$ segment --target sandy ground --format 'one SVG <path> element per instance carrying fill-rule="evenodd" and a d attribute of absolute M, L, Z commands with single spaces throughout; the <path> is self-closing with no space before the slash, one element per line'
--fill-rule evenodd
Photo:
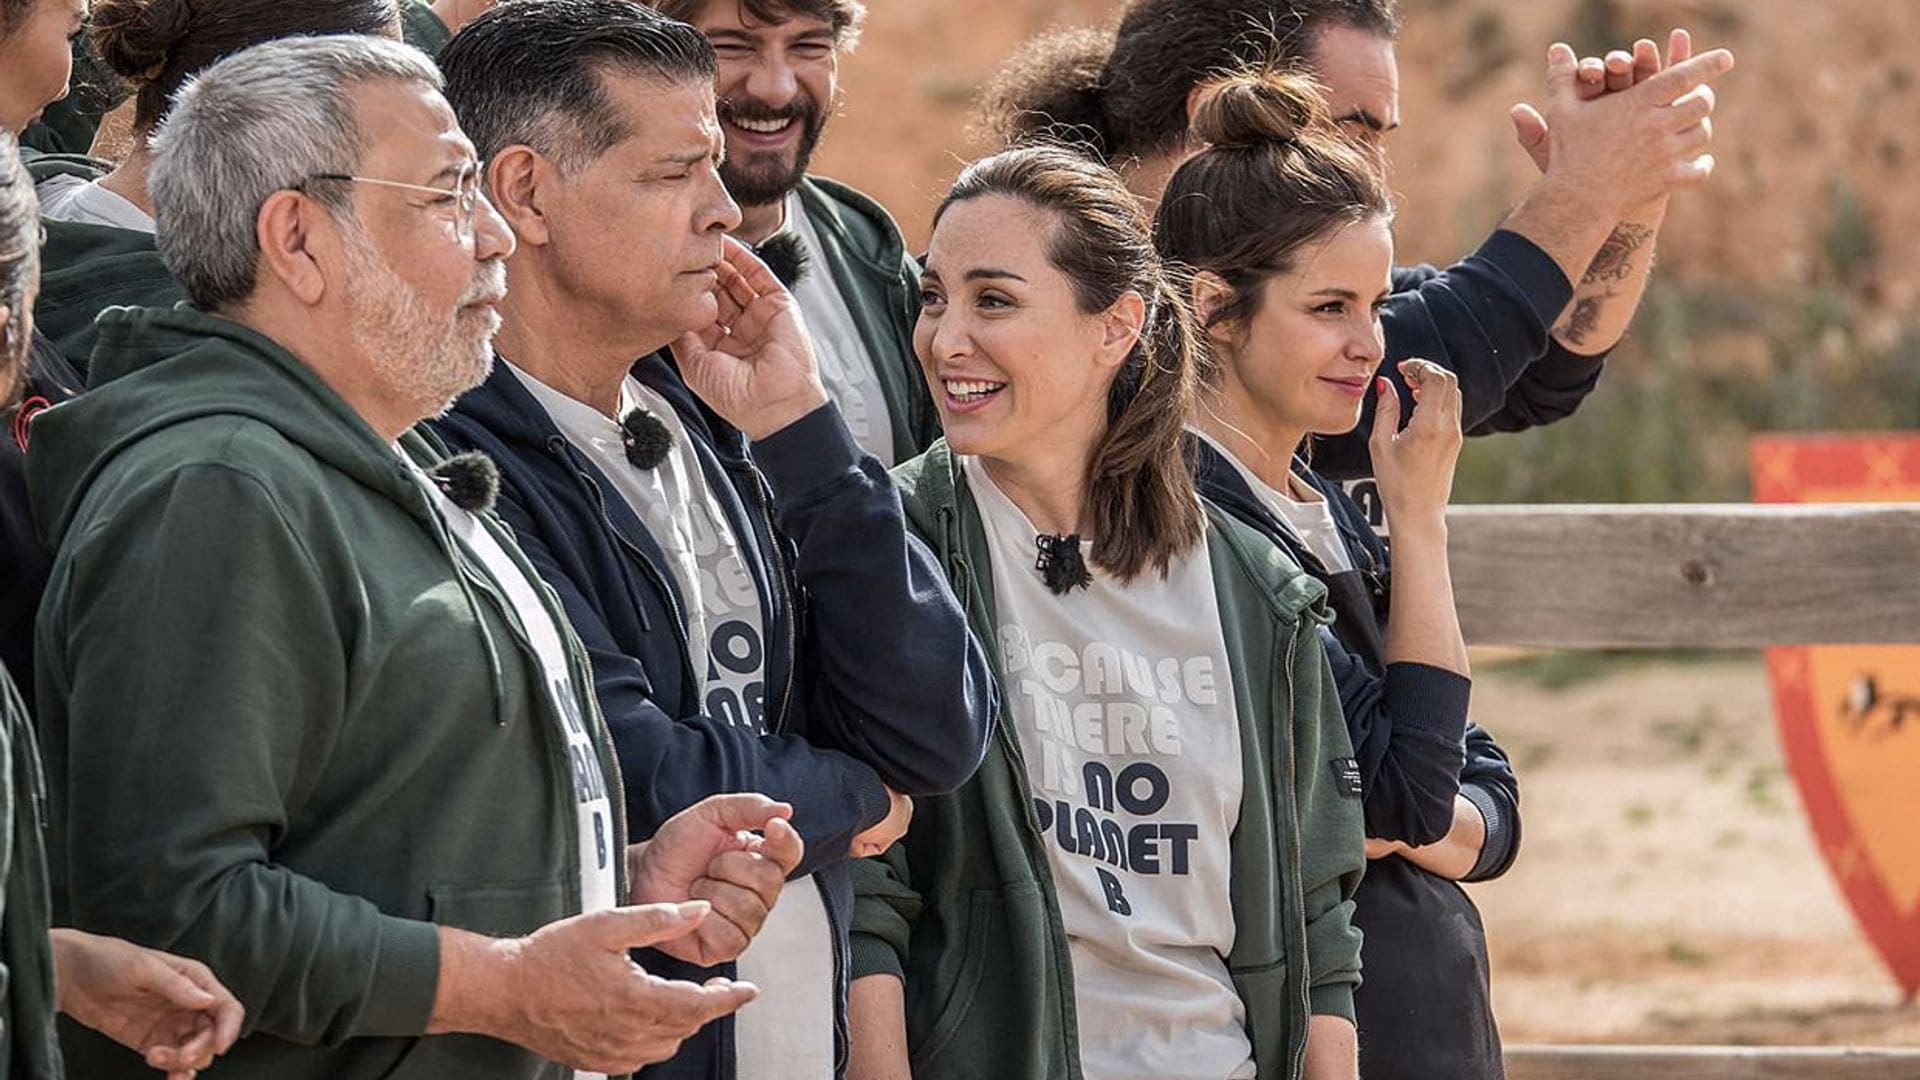
<path fill-rule="evenodd" d="M 1900 992 L 1860 933 L 1815 847 L 1776 738 L 1764 668 L 1758 656 L 1623 666 L 1565 689 L 1546 690 L 1537 681 L 1481 660 L 1475 686 L 1475 715 L 1512 751 L 1521 770 L 1525 840 L 1519 863 L 1505 879 L 1474 887 L 1491 939 L 1496 1007 L 1506 1041 L 1876 1045 L 1920 1046 L 1920 1007 L 1901 1003 Z"/>

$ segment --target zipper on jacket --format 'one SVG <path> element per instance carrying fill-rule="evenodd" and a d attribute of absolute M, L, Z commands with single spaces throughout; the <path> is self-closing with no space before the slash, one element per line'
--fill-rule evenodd
<path fill-rule="evenodd" d="M 697 689 L 705 685 L 691 656 L 691 647 L 686 638 L 688 624 L 675 593 L 668 583 L 663 573 L 649 556 L 611 521 L 610 509 L 600 485 L 576 466 L 568 456 L 564 440 L 556 435 L 548 444 L 550 451 L 561 457 L 578 478 L 592 493 L 596 501 L 603 525 L 644 569 L 665 598 L 676 625 L 676 637 L 684 663 L 683 674 L 692 675 L 691 685 Z"/>
<path fill-rule="evenodd" d="M 510 536 L 502 536 L 480 515 L 475 515 L 480 528 L 500 544 L 517 570 L 528 578 L 546 617 L 550 619 L 567 655 L 569 681 L 577 704 L 584 707 L 583 718 L 597 718 L 603 780 L 607 781 L 617 849 L 609 853 L 614 862 L 617 907 L 626 904 L 625 842 L 627 838 L 624 783 L 608 729 L 599 710 L 590 668 L 557 595 L 522 556 L 515 559 Z M 555 715 L 546 727 L 550 729 L 549 740 L 556 752 L 557 788 L 577 862 L 582 840 L 579 830 L 578 798 L 573 786 L 574 765 L 565 733 L 565 716 Z M 514 627 L 515 619 L 508 618 L 509 630 L 537 669 L 542 664 L 528 630 Z M 549 709 L 564 710 L 549 688 L 535 696 L 547 700 Z M 513 606 L 496 592 L 488 581 L 480 583 L 506 611 Z M 579 875 L 584 877 L 586 866 L 579 866 Z M 582 910 L 586 898 L 581 894 Z"/>
<path fill-rule="evenodd" d="M 1306 920 L 1304 890 L 1304 863 L 1297 806 L 1293 794 L 1297 789 L 1297 755 L 1291 732 L 1297 724 L 1298 711 L 1293 676 L 1293 670 L 1301 627 L 1305 624 L 1299 624 L 1289 633 L 1283 677 L 1289 711 L 1287 747 L 1287 785 L 1283 794 L 1292 872 L 1293 913 L 1292 928 L 1297 933 L 1296 944 L 1289 957 L 1289 978 L 1296 981 L 1299 988 L 1300 1024 L 1295 1036 L 1291 1075 L 1303 1075 L 1311 1017 L 1306 950 Z"/>
<path fill-rule="evenodd" d="M 774 573 L 779 580 L 769 583 L 785 590 L 787 602 L 780 607 L 787 631 L 785 635 L 787 663 L 778 714 L 771 729 L 773 733 L 785 733 L 787 721 L 791 713 L 797 656 L 797 639 L 799 631 L 795 608 L 799 600 L 799 586 L 791 577 L 784 553 L 780 548 L 779 535 L 775 524 L 769 484 L 757 466 L 750 461 L 746 465 L 751 474 L 772 550 Z M 775 606 L 770 601 L 769 610 Z"/>
<path fill-rule="evenodd" d="M 455 581 L 472 613 L 482 642 L 495 704 L 497 727 L 508 727 L 508 718 L 503 707 L 505 698 L 504 673 L 498 650 L 475 595 L 475 590 L 484 591 L 503 613 L 509 609 L 506 601 L 496 593 L 483 576 L 471 567 L 463 550 L 438 510 L 431 503 L 431 497 L 422 492 L 422 496 L 428 499 L 427 513 L 432 523 L 433 532 L 455 569 Z M 514 619 L 506 617 L 509 633 L 515 632 Z M 530 645 L 522 638 L 521 644 L 530 649 Z"/>
<path fill-rule="evenodd" d="M 1016 735 L 1008 729 L 1002 701 L 996 701 L 990 722 L 1011 763 L 1016 789 L 1022 801 L 1018 812 L 1038 850 L 1029 845 L 1026 853 L 1049 917 L 1049 928 L 1059 944 L 1054 966 L 1061 983 L 1062 1029 L 1072 1034 L 1062 1047 L 1076 1080 L 1083 1080 L 1079 1062 L 1076 990 L 1069 943 L 1051 865 L 1046 850 L 1047 839 L 1034 814 L 1034 798 L 1025 760 Z M 968 598 L 963 611 L 971 610 L 973 597 L 987 595 L 976 579 L 970 563 L 953 536 L 959 527 L 952 511 L 943 507 L 937 513 L 943 518 L 944 550 L 950 581 L 956 578 L 956 591 L 964 591 Z M 1003 678 L 996 670 L 992 674 L 997 685 Z M 989 635 L 996 633 L 998 628 L 985 627 Z"/>

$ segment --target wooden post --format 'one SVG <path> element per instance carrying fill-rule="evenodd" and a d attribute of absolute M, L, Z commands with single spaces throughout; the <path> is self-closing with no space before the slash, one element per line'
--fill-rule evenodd
<path fill-rule="evenodd" d="M 1796 644 L 1920 643 L 1920 507 L 1903 505 L 1481 506 L 1454 508 L 1449 514 L 1451 558 L 1462 625 L 1472 643 L 1548 647 L 1749 648 Z"/>
<path fill-rule="evenodd" d="M 1913 1080 L 1920 1075 L 1920 1050 L 1875 1050 L 1786 1048 L 1621 1046 L 1617 1047 L 1541 1046 L 1507 1048 L 1508 1080 L 1789 1080 Z"/>

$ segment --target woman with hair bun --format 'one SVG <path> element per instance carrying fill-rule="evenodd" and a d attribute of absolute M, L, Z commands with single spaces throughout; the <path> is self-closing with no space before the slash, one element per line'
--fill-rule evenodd
<path fill-rule="evenodd" d="M 186 1080 L 229 1048 L 239 1033 L 244 1009 L 204 965 L 119 940 L 68 929 L 50 929 L 47 866 L 41 833 L 44 781 L 32 723 L 6 669 L 0 666 L 0 973 L 0 1076 L 10 1080 L 61 1080 L 63 1069 L 53 1021 L 57 1010 L 143 1054 L 147 1065 L 167 1073 L 171 1080 Z M 31 312 L 37 285 L 39 230 L 33 194 L 13 133 L 0 128 L 0 415 L 12 422 L 21 374 L 33 337 Z"/>
<path fill-rule="evenodd" d="M 1398 399 L 1376 373 L 1384 353 L 1379 310 L 1390 290 L 1392 205 L 1376 160 L 1342 135 L 1312 84 L 1299 77 L 1257 70 L 1220 81 L 1199 93 L 1194 110 L 1194 135 L 1208 146 L 1174 172 L 1159 208 L 1155 234 L 1161 255 L 1190 269 L 1194 304 L 1210 359 L 1208 382 L 1193 413 L 1202 494 L 1289 551 L 1328 588 L 1336 619 L 1323 636 L 1353 745 L 1372 861 L 1356 898 L 1355 921 L 1366 934 L 1365 980 L 1357 996 L 1362 1074 L 1370 1080 L 1481 1080 L 1502 1075 L 1500 1045 L 1489 1002 L 1486 942 L 1477 911 L 1455 882 L 1495 878 L 1510 865 L 1518 839 L 1517 787 L 1505 755 L 1482 729 L 1468 726 L 1469 667 L 1449 579 L 1445 514 L 1461 440 L 1460 391 L 1453 374 L 1424 360 L 1404 360 L 1399 367 L 1416 404 L 1403 432 Z M 1306 452 L 1311 438 L 1351 432 L 1369 395 L 1378 399 L 1381 419 L 1371 437 L 1372 462 L 1393 540 L 1392 561 L 1354 500 L 1311 468 Z"/>
<path fill-rule="evenodd" d="M 1413 398 L 1398 361 L 1420 356 L 1456 373 L 1461 384 L 1464 427 L 1470 435 L 1527 430 L 1569 417 L 1597 386 L 1606 357 L 1625 331 L 1644 289 L 1669 192 L 1704 180 L 1699 155 L 1711 138 L 1710 127 L 1689 131 L 1700 147 L 1657 166 L 1637 156 L 1656 153 L 1655 140 L 1629 136 L 1623 123 L 1569 127 L 1585 100 L 1554 125 L 1562 146 L 1548 158 L 1534 149 L 1545 175 L 1475 251 L 1442 270 L 1425 265 L 1396 268 L 1383 318 L 1386 361 L 1379 370 L 1399 391 L 1403 413 Z M 1010 60 L 985 93 L 984 127 L 1009 144 L 1037 136 L 1085 141 L 1121 172 L 1143 200 L 1157 200 L 1174 168 L 1204 145 L 1188 131 L 1196 89 L 1219 73 L 1267 63 L 1313 74 L 1342 127 L 1384 156 L 1385 138 L 1401 122 L 1396 51 L 1403 6 L 1398 0 L 1128 0 L 1111 30 L 1069 30 L 1037 39 Z M 1324 474 L 1345 482 L 1370 477 L 1367 437 L 1375 411 L 1370 401 L 1354 432 L 1316 441 L 1316 461 Z M 1691 39 L 1676 31 L 1668 59 L 1704 79 L 1732 64 L 1721 50 L 1691 59 Z M 1641 42 L 1634 56 L 1642 75 L 1662 67 L 1652 42 Z M 1555 65 L 1556 90 L 1574 95 L 1571 52 L 1563 78 Z"/>
<path fill-rule="evenodd" d="M 1260 533 L 1199 499 L 1183 432 L 1199 381 L 1200 356 L 1184 288 L 1153 253 L 1147 216 L 1111 169 L 1067 149 L 1029 146 L 976 162 L 962 173 L 936 214 L 914 344 L 948 435 L 895 473 L 910 524 L 938 551 L 1001 677 L 1002 712 L 985 764 L 959 793 L 917 801 L 913 831 L 884 858 L 856 867 L 852 1078 L 1095 1080 L 1352 1080 L 1355 1066 L 1351 1003 L 1360 943 L 1348 915 L 1364 852 L 1359 798 L 1348 782 L 1352 755 L 1319 641 L 1326 592 Z"/>
<path fill-rule="evenodd" d="M 106 174 L 71 158 L 33 164 L 50 241 L 45 252 L 44 298 L 38 314 L 41 329 L 83 377 L 95 338 L 94 317 L 110 305 L 169 307 L 185 297 L 162 263 L 153 239 L 152 201 L 146 185 L 151 156 L 147 142 L 178 89 L 191 77 L 222 58 L 262 42 L 295 35 L 358 34 L 399 37 L 402 5 L 392 0 L 94 0 L 89 34 L 98 57 L 132 89 L 132 146 L 125 160 Z"/>

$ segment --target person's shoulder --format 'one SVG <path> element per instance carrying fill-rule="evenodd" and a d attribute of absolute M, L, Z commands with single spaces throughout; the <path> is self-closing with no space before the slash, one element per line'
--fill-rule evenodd
<path fill-rule="evenodd" d="M 803 178 L 797 191 L 809 215 L 815 218 L 825 217 L 858 244 L 864 254 L 876 260 L 902 257 L 906 254 L 904 236 L 893 216 L 880 202 L 848 184 L 823 176 L 810 174 Z"/>
<path fill-rule="evenodd" d="M 923 453 L 894 467 L 889 473 L 909 520 L 923 532 L 931 530 L 938 512 L 956 503 L 960 489 L 957 474 L 958 461 L 943 437 L 937 440 Z"/>
<path fill-rule="evenodd" d="M 1295 620 L 1311 609 L 1325 605 L 1326 586 L 1307 572 L 1283 545 L 1213 500 L 1203 499 L 1208 512 L 1208 546 L 1215 565 L 1215 590 L 1253 589 L 1263 593 L 1282 615 Z"/>
<path fill-rule="evenodd" d="M 446 25 L 424 0 L 402 0 L 401 9 L 402 31 L 404 41 L 430 56 L 437 56 L 452 38 Z"/>

